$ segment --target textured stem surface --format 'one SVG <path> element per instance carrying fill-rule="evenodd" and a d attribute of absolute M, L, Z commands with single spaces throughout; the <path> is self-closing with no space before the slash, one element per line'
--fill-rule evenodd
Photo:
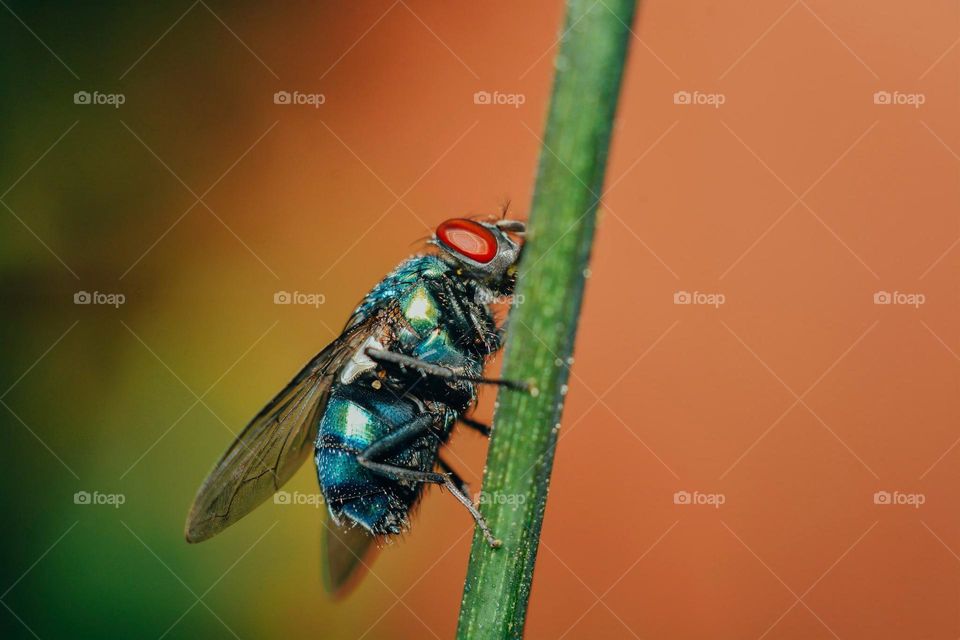
<path fill-rule="evenodd" d="M 569 0 L 556 66 L 554 86 L 540 158 L 540 163 L 514 308 L 510 316 L 503 374 L 504 378 L 534 381 L 539 393 L 529 395 L 509 390 L 500 391 L 483 484 L 481 509 L 494 533 L 504 542 L 500 549 L 491 549 L 478 530 L 474 538 L 459 620 L 458 639 L 515 638 L 522 636 L 578 320 L 615 111 L 635 6 L 635 0 Z"/>

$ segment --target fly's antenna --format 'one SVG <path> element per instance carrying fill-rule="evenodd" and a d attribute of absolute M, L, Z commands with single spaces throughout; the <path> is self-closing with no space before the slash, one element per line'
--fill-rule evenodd
<path fill-rule="evenodd" d="M 501 206 L 501 220 L 505 220 L 509 211 L 509 208 L 511 204 L 511 199 L 507 198 L 505 202 Z"/>

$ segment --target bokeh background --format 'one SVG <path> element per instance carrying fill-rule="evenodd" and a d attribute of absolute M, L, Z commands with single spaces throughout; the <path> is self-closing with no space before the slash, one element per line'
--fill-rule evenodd
<path fill-rule="evenodd" d="M 410 535 L 381 552 L 372 574 L 345 602 L 329 602 L 319 581 L 319 509 L 269 503 L 213 541 L 189 547 L 181 534 L 193 493 L 236 430 L 309 358 L 334 337 L 357 300 L 443 218 L 496 211 L 507 200 L 520 218 L 528 210 L 563 10 L 560 1 L 449 3 L 420 1 L 80 3 L 3 0 L 1 9 L 0 278 L 4 356 L 0 362 L 3 528 L 0 624 L 3 638 L 448 638 L 454 631 L 473 526 L 450 496 L 431 490 Z M 634 32 L 526 631 L 531 638 L 954 638 L 960 635 L 960 170 L 960 6 L 955 2 L 699 1 L 644 1 Z M 478 487 L 486 445 L 472 433 L 460 433 L 451 446 L 463 474 Z M 323 295 L 320 306 L 273 304 L 278 290 Z M 324 94 L 323 105 L 274 104 L 277 91 Z M 73 303 L 80 291 L 124 295 L 122 306 Z M 123 94 L 123 105 L 74 103 L 77 91 Z M 306 496 L 317 492 L 314 471 L 306 466 L 287 488 Z M 676 292 L 722 295 L 723 305 L 674 304 Z M 520 106 L 474 103 L 478 90 L 523 97 Z M 873 303 L 882 291 L 923 295 L 919 305 Z M 124 504 L 76 504 L 76 493 L 121 497 Z M 485 393 L 477 416 L 489 419 L 493 396 Z M 676 504 L 675 495 L 722 505 Z M 679 90 L 695 104 L 674 103 Z"/>

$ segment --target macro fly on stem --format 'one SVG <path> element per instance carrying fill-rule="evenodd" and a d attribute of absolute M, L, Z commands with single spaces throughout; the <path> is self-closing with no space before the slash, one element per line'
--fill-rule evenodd
<path fill-rule="evenodd" d="M 276 492 L 312 453 L 330 520 L 324 528 L 324 577 L 329 590 L 340 595 L 355 582 L 376 539 L 402 533 L 410 527 L 409 516 L 427 484 L 443 485 L 470 513 L 491 548 L 501 545 L 471 500 L 465 483 L 439 453 L 457 422 L 488 436 L 491 428 L 467 416 L 476 403 L 478 384 L 489 384 L 527 392 L 535 390 L 529 383 L 483 377 L 485 362 L 502 347 L 502 327 L 498 326 L 488 301 L 513 294 L 525 227 L 521 221 L 502 219 L 486 221 L 458 217 L 441 223 L 428 241 L 437 251 L 408 258 L 374 287 L 351 315 L 342 334 L 321 352 L 252 420 L 226 451 L 199 490 L 186 521 L 187 542 L 204 541 L 236 522 Z"/>

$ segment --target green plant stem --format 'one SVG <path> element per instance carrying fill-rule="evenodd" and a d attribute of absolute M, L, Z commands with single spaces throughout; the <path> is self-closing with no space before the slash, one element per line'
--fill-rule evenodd
<path fill-rule="evenodd" d="M 601 193 L 610 138 L 635 5 L 635 0 L 569 0 L 556 68 L 555 79 L 517 291 L 518 303 L 510 316 L 503 374 L 504 378 L 535 381 L 538 393 L 529 395 L 504 389 L 499 396 L 483 485 L 482 513 L 504 546 L 492 550 L 478 531 L 474 537 L 458 626 L 458 639 L 515 638 L 522 636 L 574 342 L 595 225 L 595 215 Z"/>

